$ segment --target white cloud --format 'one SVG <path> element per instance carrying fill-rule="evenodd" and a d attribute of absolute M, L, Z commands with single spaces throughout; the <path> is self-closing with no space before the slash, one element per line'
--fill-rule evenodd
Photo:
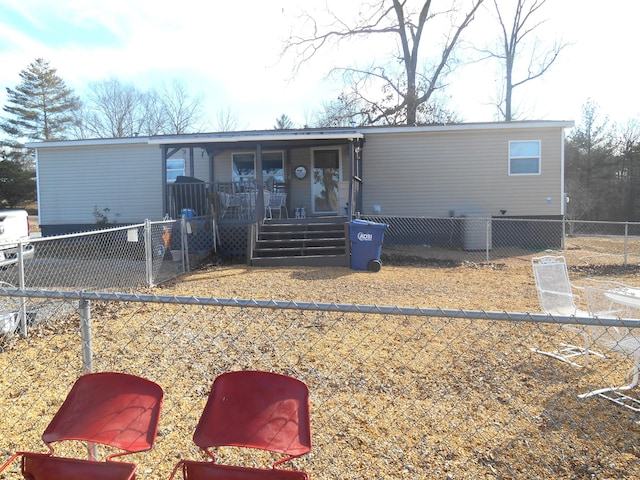
<path fill-rule="evenodd" d="M 232 2 L 218 2 L 146 0 L 58 0 L 5 0 L 0 9 L 22 17 L 22 23 L 8 25 L 0 17 L 0 83 L 11 88 L 19 81 L 18 73 L 39 57 L 47 59 L 69 86 L 81 92 L 89 82 L 115 76 L 146 89 L 179 78 L 194 94 L 205 93 L 212 118 L 224 107 L 238 112 L 249 128 L 270 128 L 278 116 L 285 113 L 301 124 L 305 114 L 336 95 L 336 88 L 324 79 L 330 67 L 362 64 L 375 57 L 386 58 L 387 44 L 368 39 L 355 44 L 344 43 L 325 51 L 301 69 L 294 82 L 288 82 L 293 64 L 291 56 L 280 60 L 282 41 L 295 23 L 295 13 L 300 7 L 313 8 L 324 3 L 301 2 L 294 0 L 248 0 Z M 582 105 L 590 96 L 613 118 L 637 115 L 638 107 L 633 100 L 635 92 L 635 67 L 631 49 L 640 2 L 613 0 L 603 9 L 601 2 L 581 0 L 546 3 L 551 16 L 545 26 L 546 40 L 552 40 L 557 32 L 564 42 L 576 42 L 564 52 L 557 64 L 543 78 L 517 93 L 524 104 L 537 118 L 576 119 Z M 469 120 L 492 120 L 494 110 L 488 98 L 495 93 L 496 72 L 485 64 L 461 69 L 447 94 L 462 116 Z M 66 42 L 58 44 L 55 38 L 43 34 L 47 29 L 63 34 Z M 488 29 L 483 26 L 473 31 L 489 39 Z M 346 8 L 355 8 L 353 2 L 335 2 Z M 0 91 L 0 102 L 4 101 L 3 87 Z M 83 36 L 74 36 L 75 28 Z"/>

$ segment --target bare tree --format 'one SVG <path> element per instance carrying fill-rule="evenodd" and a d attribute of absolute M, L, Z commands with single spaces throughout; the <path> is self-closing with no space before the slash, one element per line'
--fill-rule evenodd
<path fill-rule="evenodd" d="M 370 124 L 371 118 L 368 112 L 368 107 L 363 99 L 352 92 L 344 92 L 339 95 L 337 99 L 323 103 L 322 108 L 315 115 L 314 124 L 318 127 L 349 127 L 364 126 Z M 455 123 L 460 120 L 455 113 L 448 110 L 435 101 L 424 103 L 419 106 L 417 115 L 418 119 L 417 124 L 440 124 Z M 388 124 L 396 124 L 392 122 Z"/>
<path fill-rule="evenodd" d="M 225 107 L 218 110 L 216 117 L 216 130 L 220 132 L 226 132 L 238 130 L 239 126 L 239 121 L 237 113 L 233 111 L 229 107 Z"/>
<path fill-rule="evenodd" d="M 183 83 L 178 81 L 174 81 L 168 86 L 163 84 L 155 97 L 157 98 L 162 115 L 163 133 L 168 134 L 177 134 L 194 133 L 198 131 L 202 131 L 202 123 L 204 116 L 202 109 L 204 98 L 202 94 L 192 97 Z"/>
<path fill-rule="evenodd" d="M 557 59 L 561 52 L 567 45 L 557 41 L 548 47 L 543 47 L 538 38 L 534 38 L 530 47 L 526 48 L 528 40 L 533 36 L 535 31 L 547 20 L 537 20 L 537 16 L 547 0 L 508 0 L 502 3 L 497 0 L 492 0 L 500 28 L 500 45 L 494 50 L 488 50 L 484 52 L 488 57 L 496 59 L 502 64 L 503 72 L 503 85 L 496 104 L 500 116 L 506 121 L 511 121 L 517 116 L 513 108 L 513 89 L 538 78 L 545 74 Z M 528 57 L 523 68 L 516 68 L 516 64 L 528 52 Z M 513 6 L 514 10 L 508 13 L 506 5 Z"/>
<path fill-rule="evenodd" d="M 141 98 L 142 105 L 141 110 L 145 113 L 141 118 L 142 122 L 139 133 L 143 135 L 148 135 L 169 134 L 176 133 L 173 128 L 174 122 L 174 118 L 170 115 L 171 110 L 166 107 L 167 98 L 161 93 L 156 90 L 151 90 L 144 94 Z"/>
<path fill-rule="evenodd" d="M 127 84 L 114 77 L 110 79 L 90 84 L 90 92 L 86 104 L 87 108 L 79 116 L 79 127 L 76 133 L 78 137 L 85 138 L 92 136 L 103 138 L 115 138 L 142 135 L 175 134 L 193 133 L 202 129 L 202 111 L 203 95 L 192 97 L 184 85 L 178 81 L 174 81 L 170 85 L 162 84 L 159 89 L 152 89 L 146 92 L 140 90 L 133 84 Z"/>
<path fill-rule="evenodd" d="M 322 128 L 337 127 L 349 127 L 364 126 L 369 118 L 361 113 L 365 108 L 361 101 L 354 95 L 343 92 L 339 95 L 337 99 L 323 102 L 321 109 L 314 114 L 313 121 L 314 126 Z"/>
<path fill-rule="evenodd" d="M 430 102 L 434 93 L 443 86 L 442 82 L 448 73 L 454 68 L 453 53 L 464 31 L 472 21 L 483 0 L 469 0 L 466 13 L 460 13 L 459 1 L 453 1 L 450 9 L 442 11 L 434 11 L 431 0 L 422 1 L 420 8 L 414 9 L 407 0 L 379 0 L 361 5 L 357 18 L 346 20 L 330 10 L 331 24 L 322 28 L 311 14 L 305 13 L 297 24 L 310 27 L 311 33 L 292 34 L 285 43 L 283 54 L 293 52 L 296 56 L 294 74 L 320 50 L 330 43 L 372 36 L 389 36 L 391 45 L 398 45 L 392 60 L 386 65 L 373 65 L 366 68 L 340 67 L 333 70 L 344 73 L 344 82 L 350 86 L 349 97 L 356 97 L 362 104 L 361 114 L 365 116 L 368 124 L 414 124 L 420 122 L 420 107 Z M 450 22 L 439 56 L 431 67 L 421 63 L 425 58 L 421 50 L 422 44 L 433 45 L 441 32 L 434 28 L 433 33 L 429 27 L 441 19 Z M 374 96 L 371 92 L 372 88 L 380 87 L 380 94 Z M 434 38 L 427 38 L 426 33 L 432 33 Z M 392 66 L 399 65 L 399 70 Z"/>
<path fill-rule="evenodd" d="M 107 80 L 90 84 L 90 92 L 88 96 L 87 109 L 83 116 L 85 135 L 94 136 L 100 138 L 114 138 L 137 136 L 147 124 L 147 99 L 145 94 L 139 90 L 132 84 L 125 84 L 114 77 Z"/>

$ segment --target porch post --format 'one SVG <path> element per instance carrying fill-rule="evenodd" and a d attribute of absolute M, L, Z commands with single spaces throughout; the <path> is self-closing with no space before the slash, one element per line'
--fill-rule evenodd
<path fill-rule="evenodd" d="M 353 218 L 353 182 L 354 174 L 353 176 L 354 168 L 354 164 L 355 142 L 352 138 L 350 141 L 349 158 L 349 177 L 348 200 L 347 209 L 346 213 L 349 221 Z"/>
<path fill-rule="evenodd" d="M 265 208 L 264 201 L 264 187 L 263 170 L 262 147 L 260 142 L 256 146 L 256 184 L 257 182 L 256 208 L 255 217 L 257 221 L 261 221 L 264 217 Z"/>
<path fill-rule="evenodd" d="M 212 149 L 208 147 L 205 147 L 205 150 L 208 156 L 209 162 L 209 183 L 212 184 L 214 183 L 215 174 L 214 173 L 214 157 L 215 155 Z"/>
<path fill-rule="evenodd" d="M 354 175 L 354 179 L 358 184 L 358 188 L 355 196 L 357 197 L 355 200 L 355 212 L 362 212 L 363 178 L 363 139 L 358 139 L 357 142 L 356 157 L 355 155 L 356 174 Z"/>
<path fill-rule="evenodd" d="M 168 204 L 167 195 L 167 146 L 162 144 L 161 149 L 161 153 L 162 163 L 161 167 L 162 175 L 161 174 L 162 182 L 162 201 L 163 215 L 170 213 Z"/>

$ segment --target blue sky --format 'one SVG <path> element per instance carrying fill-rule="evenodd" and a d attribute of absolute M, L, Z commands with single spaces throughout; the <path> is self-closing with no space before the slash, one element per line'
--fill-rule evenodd
<path fill-rule="evenodd" d="M 292 23 L 292 18 L 300 2 L 295 0 L 238 0 L 231 2 L 140 0 L 1 0 L 0 6 L 0 102 L 4 104 L 6 87 L 12 88 L 19 83 L 19 73 L 38 57 L 46 59 L 71 88 L 83 95 L 89 83 L 114 76 L 144 89 L 180 79 L 193 95 L 204 94 L 206 110 L 212 119 L 221 111 L 231 111 L 238 119 L 238 127 L 251 129 L 272 128 L 277 117 L 284 113 L 300 126 L 327 100 L 336 96 L 339 86 L 324 79 L 329 67 L 373 60 L 384 45 L 368 43 L 345 45 L 324 52 L 290 81 L 292 59 L 278 56 Z M 581 107 L 588 98 L 599 104 L 602 112 L 620 124 L 639 117 L 640 107 L 636 95 L 637 83 L 635 58 L 637 21 L 640 16 L 640 3 L 633 0 L 610 0 L 606 4 L 599 0 L 547 0 L 545 11 L 549 18 L 540 31 L 544 41 L 558 39 L 570 43 L 555 66 L 543 78 L 515 92 L 528 119 L 580 120 Z M 494 113 L 490 98 L 495 92 L 495 70 L 486 64 L 463 67 L 452 77 L 446 97 L 449 105 L 466 121 L 492 121 Z M 473 43 L 489 41 L 491 27 L 486 21 L 473 26 Z M 305 0 L 306 7 L 324 4 L 324 0 Z"/>

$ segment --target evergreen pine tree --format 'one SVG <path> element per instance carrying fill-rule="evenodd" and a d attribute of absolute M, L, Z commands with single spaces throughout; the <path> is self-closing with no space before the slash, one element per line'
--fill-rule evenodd
<path fill-rule="evenodd" d="M 8 160 L 0 160 L 0 209 L 7 208 L 15 208 L 27 204 L 36 200 L 36 184 L 33 172 L 25 169 L 19 162 Z"/>
<path fill-rule="evenodd" d="M 75 115 L 81 105 L 80 100 L 57 74 L 55 69 L 50 67 L 48 62 L 43 59 L 38 58 L 19 74 L 22 80 L 14 89 L 6 88 L 7 96 L 7 104 L 2 108 L 7 115 L 0 124 L 0 128 L 15 140 L 12 142 L 4 142 L 13 148 L 20 148 L 19 139 L 51 141 L 64 140 L 69 129 L 74 123 Z"/>
<path fill-rule="evenodd" d="M 295 127 L 292 121 L 286 114 L 282 114 L 279 118 L 276 119 L 276 124 L 273 128 L 277 130 L 291 129 Z"/>

